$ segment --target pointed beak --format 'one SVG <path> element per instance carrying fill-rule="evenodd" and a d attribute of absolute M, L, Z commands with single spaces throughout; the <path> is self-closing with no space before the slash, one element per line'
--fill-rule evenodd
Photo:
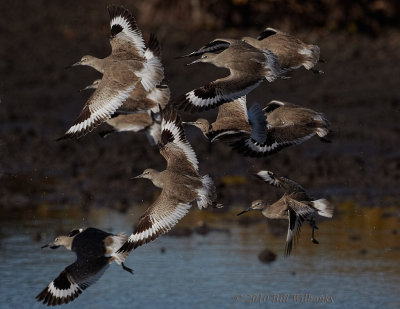
<path fill-rule="evenodd" d="M 195 125 L 195 122 L 182 122 L 182 124 L 187 125 Z"/>
<path fill-rule="evenodd" d="M 198 59 L 190 63 L 186 64 L 186 66 L 187 66 L 197 63 L 201 62 L 201 58 L 199 59 Z"/>
<path fill-rule="evenodd" d="M 188 54 L 180 56 L 175 57 L 175 59 L 179 59 L 189 57 L 193 56 L 192 55 L 192 53 Z"/>
<path fill-rule="evenodd" d="M 90 86 L 86 86 L 85 88 L 79 90 L 79 92 L 85 91 L 89 89 L 92 89 L 94 87 L 92 85 L 88 85 Z"/>
<path fill-rule="evenodd" d="M 81 65 L 81 61 L 79 61 L 71 65 L 65 67 L 65 69 L 69 69 L 73 67 Z"/>
<path fill-rule="evenodd" d="M 130 178 L 129 180 L 140 179 L 138 178 L 143 178 L 143 174 L 140 174 L 140 175 Z"/>
<path fill-rule="evenodd" d="M 236 215 L 239 216 L 251 210 L 253 208 L 249 207 L 248 209 L 244 210 L 241 212 Z"/>
<path fill-rule="evenodd" d="M 56 245 L 49 243 L 51 244 L 46 244 L 41 247 L 41 249 L 49 247 L 51 249 L 56 249 L 60 247 L 61 246 Z"/>

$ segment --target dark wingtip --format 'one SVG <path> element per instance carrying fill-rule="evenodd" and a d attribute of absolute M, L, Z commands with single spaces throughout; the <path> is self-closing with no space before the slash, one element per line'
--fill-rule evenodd
<path fill-rule="evenodd" d="M 153 52 L 154 56 L 158 57 L 159 59 L 161 56 L 161 51 L 160 44 L 155 34 L 153 33 L 151 33 L 150 36 L 148 43 L 148 49 Z"/>
<path fill-rule="evenodd" d="M 127 241 L 115 252 L 118 253 L 123 253 L 128 252 L 128 253 L 132 251 L 132 250 L 136 248 L 134 243 L 132 242 Z"/>
<path fill-rule="evenodd" d="M 135 31 L 139 31 L 136 21 L 132 13 L 127 9 L 120 5 L 112 5 L 107 7 L 109 14 L 109 16 L 110 20 L 111 20 L 116 17 L 120 16 L 126 18 L 126 19 L 130 25 L 131 29 Z M 121 25 L 114 25 L 111 29 L 111 37 L 113 37 L 123 30 Z"/>
<path fill-rule="evenodd" d="M 72 137 L 72 136 L 68 134 L 64 134 L 64 135 L 54 140 L 57 142 L 68 139 L 71 139 Z"/>

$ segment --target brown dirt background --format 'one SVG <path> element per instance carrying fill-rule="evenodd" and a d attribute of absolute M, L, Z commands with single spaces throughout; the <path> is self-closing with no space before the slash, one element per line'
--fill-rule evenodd
<path fill-rule="evenodd" d="M 220 201 L 228 207 L 234 204 L 246 205 L 253 199 L 263 197 L 272 201 L 278 197 L 276 191 L 250 175 L 260 169 L 268 169 L 297 181 L 317 197 L 325 197 L 337 201 L 349 201 L 364 205 L 391 205 L 399 201 L 400 153 L 398 146 L 400 130 L 400 52 L 399 5 L 394 1 L 171 1 L 120 1 L 134 13 L 145 39 L 154 31 L 161 42 L 166 75 L 173 97 L 191 90 L 226 73 L 210 65 L 201 64 L 186 68 L 185 61 L 174 58 L 191 51 L 218 37 L 240 38 L 245 35 L 255 36 L 267 26 L 288 31 L 308 43 L 318 44 L 325 63 L 320 65 L 325 75 L 315 75 L 303 69 L 293 72 L 292 79 L 263 84 L 248 96 L 248 102 L 266 103 L 273 99 L 283 100 L 302 105 L 324 113 L 331 122 L 333 133 L 331 144 L 324 144 L 317 139 L 286 149 L 271 157 L 256 159 L 246 159 L 230 150 L 228 146 L 218 143 L 209 146 L 199 131 L 189 127 L 187 134 L 198 156 L 202 173 L 211 173 L 218 188 Z M 145 181 L 127 181 L 147 167 L 164 168 L 165 163 L 158 150 L 150 147 L 144 134 L 118 134 L 103 140 L 94 132 L 81 139 L 58 142 L 53 141 L 63 134 L 78 114 L 90 94 L 77 92 L 100 76 L 89 68 L 64 69 L 87 53 L 103 58 L 110 52 L 107 1 L 0 1 L 0 154 L 0 208 L 8 211 L 47 206 L 51 208 L 76 207 L 85 209 L 102 206 L 117 208 L 122 211 L 142 201 L 151 202 L 159 191 Z M 193 119 L 201 114 L 181 114 L 185 120 Z M 211 118 L 215 116 L 215 110 L 200 115 Z"/>

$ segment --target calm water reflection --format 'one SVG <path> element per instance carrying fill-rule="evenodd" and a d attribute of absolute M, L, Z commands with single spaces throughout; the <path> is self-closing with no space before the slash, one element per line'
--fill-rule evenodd
<path fill-rule="evenodd" d="M 321 222 L 317 237 L 321 245 L 313 245 L 309 239 L 310 227 L 304 226 L 299 244 L 288 259 L 283 258 L 285 231 L 279 236 L 271 236 L 264 221 L 248 226 L 239 225 L 234 214 L 216 214 L 194 211 L 184 219 L 181 225 L 191 225 L 200 219 L 215 226 L 228 228 L 229 232 L 212 232 L 204 236 L 195 234 L 190 237 L 162 237 L 153 243 L 137 249 L 127 260 L 127 264 L 136 271 L 133 277 L 114 263 L 96 284 L 87 289 L 79 298 L 64 307 L 73 308 L 133 308 L 146 307 L 171 308 L 252 307 L 257 308 L 269 306 L 305 308 L 347 308 L 399 308 L 400 270 L 398 264 L 400 256 L 399 229 L 399 217 L 395 210 L 375 208 L 360 210 L 349 204 L 338 211 L 335 220 Z M 78 213 L 52 213 L 50 219 L 38 219 L 34 213 L 25 220 L 2 222 L 0 238 L 0 293 L 2 300 L 1 308 L 45 308 L 42 304 L 36 302 L 34 297 L 70 263 L 75 259 L 74 254 L 63 249 L 55 250 L 41 250 L 39 246 L 52 239 L 57 231 L 65 231 L 83 225 L 96 227 L 108 230 L 113 227 L 115 232 L 130 231 L 137 217 L 130 215 L 125 216 L 106 210 L 96 210 L 84 218 Z M 277 260 L 269 265 L 263 264 L 258 260 L 259 252 L 267 247 L 279 255 Z M 39 241 L 39 233 L 44 233 L 44 238 Z M 319 297 L 319 305 L 311 305 Z M 298 295 L 296 304 L 294 295 Z M 165 253 L 160 252 L 165 247 Z"/>

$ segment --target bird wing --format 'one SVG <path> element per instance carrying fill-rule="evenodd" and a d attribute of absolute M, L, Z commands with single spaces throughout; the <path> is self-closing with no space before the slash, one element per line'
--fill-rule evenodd
<path fill-rule="evenodd" d="M 303 219 L 299 216 L 297 215 L 293 209 L 289 208 L 288 211 L 289 220 L 289 224 L 286 241 L 285 248 L 285 256 L 289 256 L 291 252 L 293 247 L 293 243 L 297 243 L 299 236 Z"/>
<path fill-rule="evenodd" d="M 305 193 L 305 189 L 299 184 L 292 180 L 281 176 L 279 176 L 274 173 L 273 172 L 264 170 L 265 171 L 259 171 L 256 175 L 262 180 L 274 186 L 279 188 L 283 188 L 288 194 L 293 192 L 304 193 Z"/>
<path fill-rule="evenodd" d="M 147 92 L 151 91 L 163 81 L 164 77 L 164 68 L 161 61 L 161 56 L 160 45 L 158 40 L 154 34 L 152 33 L 149 40 L 147 49 L 144 54 L 145 61 L 143 63 L 143 68 L 136 73 L 142 80 L 142 84 Z"/>
<path fill-rule="evenodd" d="M 203 54 L 207 52 L 216 53 L 222 51 L 230 47 L 230 42 L 223 39 L 216 39 L 214 40 L 195 51 L 189 54 L 180 57 L 180 58 L 185 57 L 201 56 Z"/>
<path fill-rule="evenodd" d="M 208 110 L 216 107 L 224 103 L 231 102 L 244 96 L 257 87 L 263 80 L 263 78 L 237 72 L 231 70 L 231 74 L 228 76 L 212 82 L 204 86 L 191 91 L 174 99 L 172 102 L 177 108 L 185 111 L 198 112 Z"/>
<path fill-rule="evenodd" d="M 97 126 L 108 119 L 122 106 L 124 101 L 130 96 L 130 92 L 134 89 L 137 79 L 133 73 L 128 70 L 113 71 L 109 70 L 104 73 L 102 80 L 97 88 L 85 105 L 77 119 L 64 136 L 58 139 L 59 140 L 67 138 L 81 137 L 92 131 Z"/>
<path fill-rule="evenodd" d="M 251 126 L 251 139 L 261 144 L 265 143 L 265 142 L 267 138 L 267 123 L 266 118 L 262 109 L 260 105 L 258 104 L 253 104 L 250 108 L 248 112 L 249 122 Z"/>
<path fill-rule="evenodd" d="M 159 122 L 155 121 L 153 121 L 153 124 L 148 127 L 147 127 L 145 132 L 148 140 L 149 142 L 152 146 L 156 146 L 161 140 L 161 126 Z"/>
<path fill-rule="evenodd" d="M 239 138 L 244 134 L 250 133 L 250 126 L 248 122 L 248 118 L 246 102 L 246 96 L 244 96 L 231 102 L 225 103 L 219 106 L 218 113 L 217 117 L 214 123 L 212 123 L 212 130 L 205 134 L 211 142 L 221 139 L 228 141 L 233 138 L 235 140 Z"/>
<path fill-rule="evenodd" d="M 276 174 L 270 171 L 262 170 L 263 171 L 259 171 L 256 175 L 257 176 L 262 180 L 276 187 L 281 187 L 281 184 Z"/>
<path fill-rule="evenodd" d="M 160 152 L 167 162 L 167 170 L 178 170 L 181 174 L 185 169 L 185 171 L 197 174 L 198 168 L 198 161 L 195 152 L 187 140 L 183 128 L 180 117 L 171 105 L 169 105 L 162 111 L 161 134 Z"/>
<path fill-rule="evenodd" d="M 178 200 L 178 198 L 169 194 L 163 188 L 163 190 L 158 198 L 144 213 L 139 220 L 139 222 L 134 231 L 125 243 L 117 252 L 128 252 L 157 238 L 168 231 L 179 222 L 178 221 L 186 215 L 191 206 L 190 203 L 185 203 Z"/>
<path fill-rule="evenodd" d="M 109 6 L 108 9 L 110 18 L 111 36 L 112 54 L 125 53 L 130 54 L 134 57 L 144 57 L 145 51 L 146 49 L 142 34 L 136 23 L 136 21 L 134 17 L 129 10 L 126 9 L 121 6 Z"/>
<path fill-rule="evenodd" d="M 285 201 L 287 205 L 288 209 L 289 221 L 289 225 L 286 242 L 285 251 L 285 256 L 290 255 L 293 245 L 297 243 L 299 238 L 302 223 L 303 223 L 306 218 L 315 213 L 315 209 L 314 209 L 306 204 L 293 199 L 289 197 L 285 196 Z"/>
<path fill-rule="evenodd" d="M 59 305 L 68 303 L 76 298 L 88 287 L 96 282 L 103 274 L 109 265 L 110 259 L 109 257 L 104 257 L 91 258 L 86 256 L 77 259 L 74 263 L 65 268 L 56 279 L 55 279 L 40 293 L 36 296 L 36 300 L 48 305 L 49 306 Z"/>
<path fill-rule="evenodd" d="M 267 114 L 271 113 L 271 112 L 280 107 L 286 105 L 286 103 L 281 101 L 275 100 L 273 100 L 268 103 L 267 104 L 263 109 L 263 111 Z"/>
<path fill-rule="evenodd" d="M 260 41 L 272 35 L 274 35 L 278 33 L 279 32 L 275 29 L 269 27 L 267 28 L 262 32 L 261 32 L 257 38 L 257 40 L 261 40 Z"/>
<path fill-rule="evenodd" d="M 257 157 L 267 156 L 280 151 L 282 149 L 294 145 L 300 144 L 306 141 L 315 135 L 316 133 L 305 126 L 299 125 L 284 125 L 286 126 L 270 127 L 267 130 L 267 137 L 265 143 L 260 143 L 250 137 L 243 138 L 240 140 L 232 144 L 233 149 L 246 156 Z"/>
<path fill-rule="evenodd" d="M 220 119 L 229 118 L 237 118 L 241 120 L 242 121 L 248 122 L 248 118 L 246 100 L 246 96 L 243 96 L 231 102 L 225 103 L 219 106 L 218 113 L 216 121 Z"/>
<path fill-rule="evenodd" d="M 108 120 L 107 119 L 107 124 L 112 126 L 115 129 L 120 132 L 125 131 L 129 131 L 138 132 L 144 129 L 153 124 L 153 121 L 151 117 L 148 113 L 135 113 L 133 114 L 123 114 L 117 115 Z"/>

